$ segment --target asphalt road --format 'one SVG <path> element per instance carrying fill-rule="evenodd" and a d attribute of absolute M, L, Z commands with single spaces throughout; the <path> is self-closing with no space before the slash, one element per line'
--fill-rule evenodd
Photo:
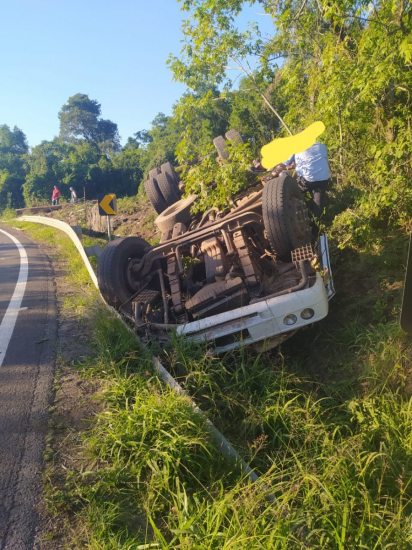
<path fill-rule="evenodd" d="M 57 325 L 53 274 L 49 260 L 36 243 L 32 242 L 22 233 L 0 224 L 0 550 L 21 550 L 33 548 L 38 522 L 38 508 L 42 478 L 42 456 L 47 425 L 47 409 L 51 397 L 55 356 Z"/>

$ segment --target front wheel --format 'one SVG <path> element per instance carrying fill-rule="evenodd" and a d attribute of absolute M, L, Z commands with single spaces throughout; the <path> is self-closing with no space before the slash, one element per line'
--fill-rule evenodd
<path fill-rule="evenodd" d="M 273 178 L 266 183 L 263 191 L 262 200 L 262 211 L 265 230 L 270 244 L 273 251 L 280 259 L 290 261 L 290 254 L 293 249 L 303 246 L 311 242 L 312 238 L 311 227 L 307 209 L 302 192 L 301 192 L 295 179 L 288 174 L 282 173 L 279 177 Z"/>
<path fill-rule="evenodd" d="M 119 310 L 123 305 L 128 310 L 132 310 L 129 301 L 139 287 L 139 281 L 134 279 L 130 269 L 134 260 L 140 260 L 152 247 L 144 240 L 138 237 L 125 237 L 127 238 L 116 239 L 110 242 L 104 249 L 99 259 L 98 270 L 98 280 L 101 293 L 108 304 Z"/>

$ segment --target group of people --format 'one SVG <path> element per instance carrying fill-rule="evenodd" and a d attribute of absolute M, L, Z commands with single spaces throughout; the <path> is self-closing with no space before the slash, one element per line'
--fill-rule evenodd
<path fill-rule="evenodd" d="M 52 205 L 58 205 L 61 195 L 61 193 L 56 184 L 53 188 L 51 199 L 52 201 Z M 71 193 L 70 202 L 73 203 L 77 202 L 78 198 L 77 199 L 77 194 L 74 188 L 73 187 L 69 187 L 70 193 Z"/>

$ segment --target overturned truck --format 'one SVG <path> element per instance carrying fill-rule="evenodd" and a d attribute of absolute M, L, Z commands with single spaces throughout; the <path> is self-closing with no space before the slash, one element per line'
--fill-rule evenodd
<path fill-rule="evenodd" d="M 238 199 L 230 210 L 223 212 L 213 208 L 202 214 L 192 215 L 191 210 L 196 200 L 195 194 L 181 198 L 178 178 L 169 162 L 159 168 L 152 170 L 145 184 L 146 193 L 158 215 L 155 222 L 161 234 L 160 243 L 153 247 L 141 238 L 134 236 L 116 239 L 108 244 L 100 257 L 98 276 L 101 291 L 106 300 L 131 322 L 143 338 L 163 337 L 173 331 L 193 340 L 211 342 L 217 352 L 225 352 L 243 345 L 252 345 L 259 350 L 266 350 L 277 345 L 303 327 L 324 318 L 328 312 L 328 301 L 334 294 L 326 235 L 315 236 L 303 195 L 293 177 L 286 172 L 261 184 L 259 188 Z"/>

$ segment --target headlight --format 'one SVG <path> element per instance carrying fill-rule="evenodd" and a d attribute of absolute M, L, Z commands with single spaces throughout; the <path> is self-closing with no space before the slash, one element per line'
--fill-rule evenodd
<path fill-rule="evenodd" d="M 294 314 L 288 314 L 283 320 L 284 324 L 289 325 L 294 325 L 297 321 L 297 316 Z"/>
<path fill-rule="evenodd" d="M 314 315 L 315 311 L 311 308 L 307 308 L 303 310 L 300 315 L 302 319 L 306 320 L 311 319 Z"/>

